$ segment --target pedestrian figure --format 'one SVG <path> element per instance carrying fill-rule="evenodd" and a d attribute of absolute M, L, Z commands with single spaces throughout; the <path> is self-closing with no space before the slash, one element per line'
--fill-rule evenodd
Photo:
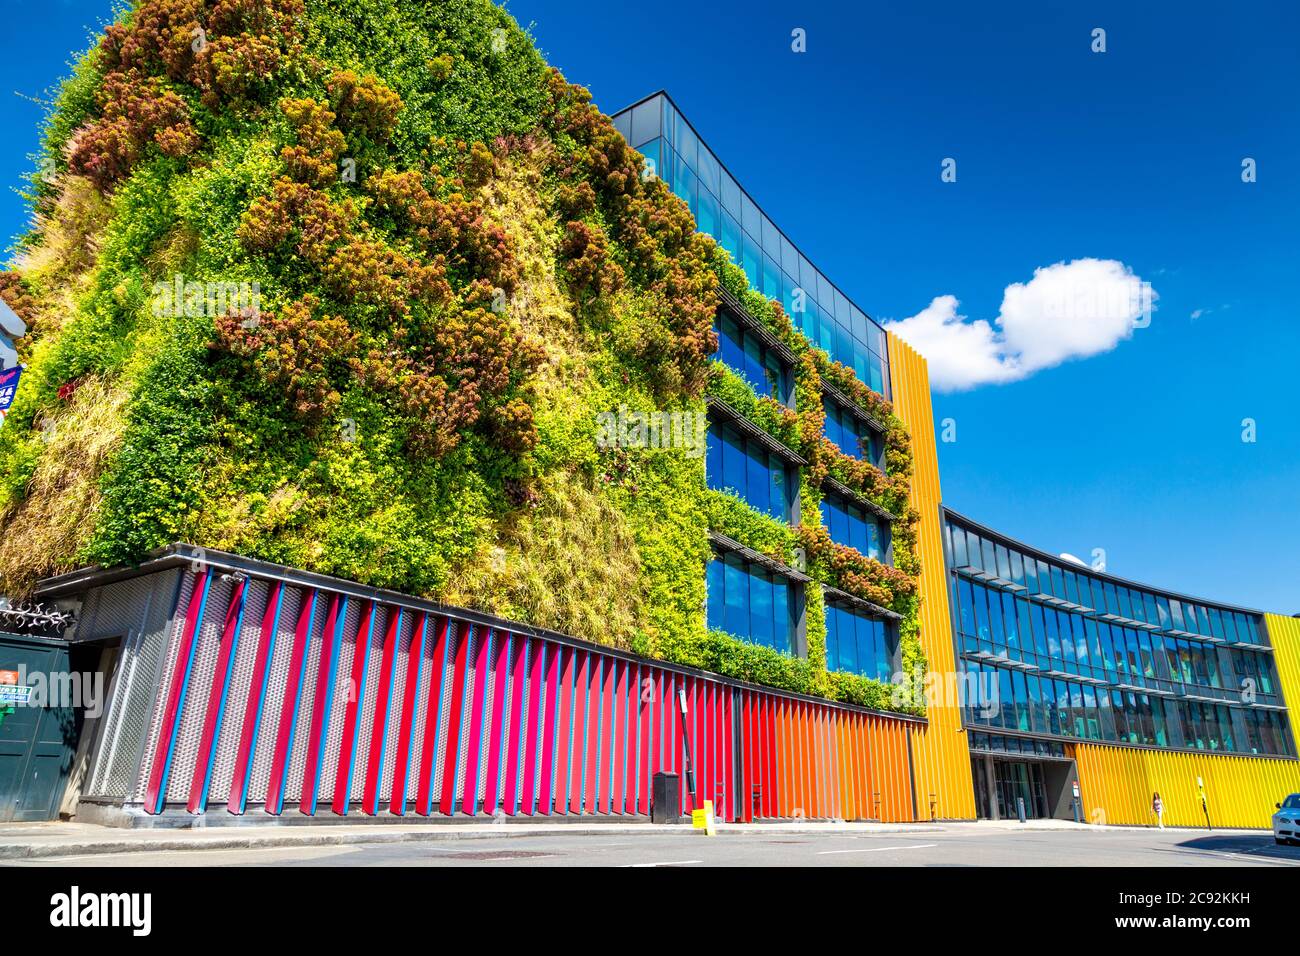
<path fill-rule="evenodd" d="M 1163 830 L 1163 803 L 1158 792 L 1153 793 L 1152 809 L 1156 817 L 1159 828 Z"/>

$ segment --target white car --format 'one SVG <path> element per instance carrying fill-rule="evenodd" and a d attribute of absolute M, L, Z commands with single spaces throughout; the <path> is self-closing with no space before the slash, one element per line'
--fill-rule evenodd
<path fill-rule="evenodd" d="M 1281 844 L 1295 843 L 1300 844 L 1300 793 L 1292 793 L 1282 803 L 1276 804 L 1277 810 L 1272 817 L 1272 826 L 1276 843 Z"/>

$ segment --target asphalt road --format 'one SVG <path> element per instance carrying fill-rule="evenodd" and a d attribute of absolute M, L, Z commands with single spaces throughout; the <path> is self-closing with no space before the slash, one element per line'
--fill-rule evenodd
<path fill-rule="evenodd" d="M 581 866 L 814 866 L 818 867 L 979 866 L 1010 865 L 1092 867 L 1157 866 L 1300 866 L 1300 847 L 1278 847 L 1269 834 L 1216 834 L 1138 829 L 1090 830 L 1008 830 L 966 825 L 899 833 L 857 834 L 848 833 L 724 834 L 711 838 L 696 832 L 594 835 L 549 835 L 382 844 L 200 851 L 161 851 L 67 857 L 10 863 L 21 866 L 206 866 L 383 866 L 480 867 L 487 866 L 558 867 Z"/>

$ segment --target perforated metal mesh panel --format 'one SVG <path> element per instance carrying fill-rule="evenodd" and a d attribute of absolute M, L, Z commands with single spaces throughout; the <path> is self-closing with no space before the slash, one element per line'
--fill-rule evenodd
<path fill-rule="evenodd" d="M 298 709 L 298 716 L 295 726 L 293 751 L 290 756 L 284 792 L 284 804 L 300 801 L 302 796 L 302 781 L 306 758 L 315 693 L 316 679 L 322 656 L 322 650 L 326 637 L 323 633 L 328 613 L 330 601 L 328 594 L 321 594 L 318 599 L 312 629 Z"/>
<path fill-rule="evenodd" d="M 538 709 L 535 735 L 529 744 L 532 748 L 535 770 L 532 794 L 525 794 L 525 807 L 531 807 L 534 813 L 540 813 L 540 795 L 542 791 L 542 778 L 545 768 L 543 764 L 546 718 L 550 704 L 546 677 L 550 656 L 554 651 L 554 647 L 538 641 L 534 646 L 534 652 L 539 658 L 537 671 L 538 689 Z"/>
<path fill-rule="evenodd" d="M 91 764 L 92 769 L 83 787 L 83 795 L 127 799 L 135 783 L 146 741 L 146 732 L 154 704 L 175 602 L 180 571 L 169 571 L 91 591 L 83 608 L 95 607 L 78 627 L 77 635 L 81 640 L 112 636 L 117 625 L 112 615 L 99 615 L 106 592 L 112 598 L 123 598 L 136 622 L 124 635 L 112 683 L 111 696 L 105 703 L 104 723 Z"/>
<path fill-rule="evenodd" d="M 410 771 L 406 788 L 406 795 L 413 805 L 420 788 L 420 769 L 425 737 L 426 733 L 435 732 L 429 730 L 428 705 L 430 694 L 437 694 L 437 681 L 433 671 L 434 650 L 437 623 L 431 614 L 426 625 L 423 652 L 424 659 L 421 671 L 421 678 L 416 701 L 415 726 L 411 748 Z"/>
<path fill-rule="evenodd" d="M 156 672 L 157 691 L 146 705 L 147 731 L 143 738 L 139 772 L 130 795 L 131 802 L 142 803 L 154 761 L 156 744 L 163 718 L 163 712 L 174 678 L 175 664 L 186 623 L 186 615 L 195 587 L 196 575 L 185 570 L 178 600 L 158 647 L 161 668 Z M 142 667 L 136 680 L 144 679 L 147 675 Z M 137 693 L 145 693 L 143 687 Z"/>
<path fill-rule="evenodd" d="M 462 629 L 463 640 L 467 642 L 464 658 L 465 662 L 460 707 L 450 715 L 448 726 L 449 735 L 452 727 L 458 726 L 456 764 L 454 796 L 457 802 L 452 811 L 457 812 L 461 807 L 466 789 L 465 780 L 468 769 L 469 734 L 472 721 L 472 708 L 475 685 L 473 666 L 477 644 L 481 638 L 479 627 L 468 626 Z M 453 698 L 453 688 L 449 688 L 448 702 Z"/>
<path fill-rule="evenodd" d="M 197 758 L 213 674 L 218 656 L 226 609 L 230 604 L 233 584 L 218 577 L 210 587 L 207 605 L 194 646 L 190 679 L 173 751 L 171 770 L 167 785 L 167 801 L 182 802 L 187 799 Z"/>
<path fill-rule="evenodd" d="M 402 708 L 406 690 L 407 668 L 409 664 L 416 615 L 409 612 L 403 615 L 398 636 L 389 702 L 388 726 L 379 791 L 380 800 L 386 802 L 391 799 L 402 720 Z"/>
<path fill-rule="evenodd" d="M 95 589 L 89 593 L 83 606 L 81 616 L 69 638 L 74 642 L 118 637 L 123 638 L 139 633 L 144 617 L 155 600 L 155 593 L 160 583 L 174 582 L 174 572 L 155 574 L 114 583 Z"/>
<path fill-rule="evenodd" d="M 477 765 L 478 771 L 475 789 L 476 799 L 480 805 L 485 805 L 487 800 L 486 790 L 489 755 L 491 746 L 492 715 L 496 691 L 494 661 L 501 637 L 494 630 L 482 629 L 485 645 L 485 682 Z"/>
<path fill-rule="evenodd" d="M 341 642 L 339 646 L 334 685 L 334 691 L 328 720 L 324 751 L 320 758 L 320 772 L 318 776 L 318 797 L 321 805 L 328 805 L 332 798 L 339 766 L 345 711 L 349 701 L 355 698 L 360 688 L 353 687 L 352 666 L 361 615 L 364 605 L 361 601 L 349 600 L 347 608 Z"/>
<path fill-rule="evenodd" d="M 260 641 L 261 622 L 272 587 L 267 582 L 249 581 L 247 585 L 242 620 L 240 624 L 229 684 L 226 693 L 226 706 L 216 746 L 212 777 L 209 786 L 209 806 L 228 800 L 250 687 Z"/>
<path fill-rule="evenodd" d="M 282 594 L 280 614 L 264 697 L 260 731 L 252 762 L 252 770 L 247 796 L 249 805 L 265 802 L 291 661 L 296 625 L 302 602 L 308 594 L 302 589 L 285 587 Z"/>
<path fill-rule="evenodd" d="M 439 721 L 437 729 L 437 744 L 434 757 L 434 782 L 432 790 L 435 804 L 441 800 L 447 782 L 444 778 L 445 770 L 445 758 L 448 742 L 450 724 L 452 718 L 450 704 L 453 688 L 455 655 L 463 626 L 453 621 L 448 624 L 446 647 L 440 679 L 431 685 L 431 691 L 440 695 L 436 703 Z"/>
<path fill-rule="evenodd" d="M 497 739 L 492 742 L 492 746 L 499 747 L 496 805 L 501 810 L 506 800 L 506 783 L 509 747 L 512 730 L 511 704 L 513 697 L 513 673 L 512 662 L 517 644 L 512 647 L 512 639 L 509 632 L 498 632 L 498 638 L 503 644 L 505 659 L 504 678 L 495 692 L 501 695 L 502 711 L 501 731 Z"/>
<path fill-rule="evenodd" d="M 513 794 L 508 794 L 506 798 L 518 801 L 517 806 L 521 808 L 525 805 L 524 789 L 526 760 L 528 745 L 527 735 L 531 705 L 530 694 L 530 679 L 534 650 L 531 640 L 523 637 L 516 637 L 516 642 L 521 645 L 521 657 L 523 665 L 520 680 L 522 691 L 520 698 L 520 709 L 516 726 L 511 732 L 510 749 L 517 761 L 516 787 Z"/>
<path fill-rule="evenodd" d="M 373 737 L 379 686 L 383 664 L 383 651 L 390 615 L 396 616 L 397 609 L 380 606 L 376 609 L 369 639 L 369 656 L 364 681 L 364 692 L 359 715 L 350 792 L 352 801 L 360 801 L 363 797 L 371 742 Z"/>

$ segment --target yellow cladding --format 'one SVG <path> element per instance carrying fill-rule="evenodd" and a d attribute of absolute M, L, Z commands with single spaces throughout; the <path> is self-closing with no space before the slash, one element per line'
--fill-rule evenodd
<path fill-rule="evenodd" d="M 957 681 L 949 679 L 956 669 L 939 512 L 941 495 L 928 375 L 925 359 L 895 336 L 888 335 L 888 348 L 895 410 L 910 431 L 914 463 L 911 482 L 912 502 L 920 514 L 917 548 L 921 566 L 920 640 L 931 672 L 941 687 L 953 687 Z M 973 819 L 976 814 L 967 734 L 962 731 L 959 702 L 941 697 L 930 702 L 927 725 L 911 734 L 917 816 L 929 818 L 932 799 L 937 819 Z"/>
<path fill-rule="evenodd" d="M 1165 807 L 1165 825 L 1201 826 L 1206 823 L 1198 792 L 1197 777 L 1203 782 L 1212 826 L 1269 828 L 1276 803 L 1289 793 L 1300 792 L 1300 761 L 1147 750 L 1082 743 L 1074 745 L 1084 808 L 1089 822 L 1117 824 L 1154 824 L 1151 802 L 1157 790 Z M 1300 705 L 1300 620 L 1270 614 L 1265 616 L 1281 691 L 1291 717 Z"/>

